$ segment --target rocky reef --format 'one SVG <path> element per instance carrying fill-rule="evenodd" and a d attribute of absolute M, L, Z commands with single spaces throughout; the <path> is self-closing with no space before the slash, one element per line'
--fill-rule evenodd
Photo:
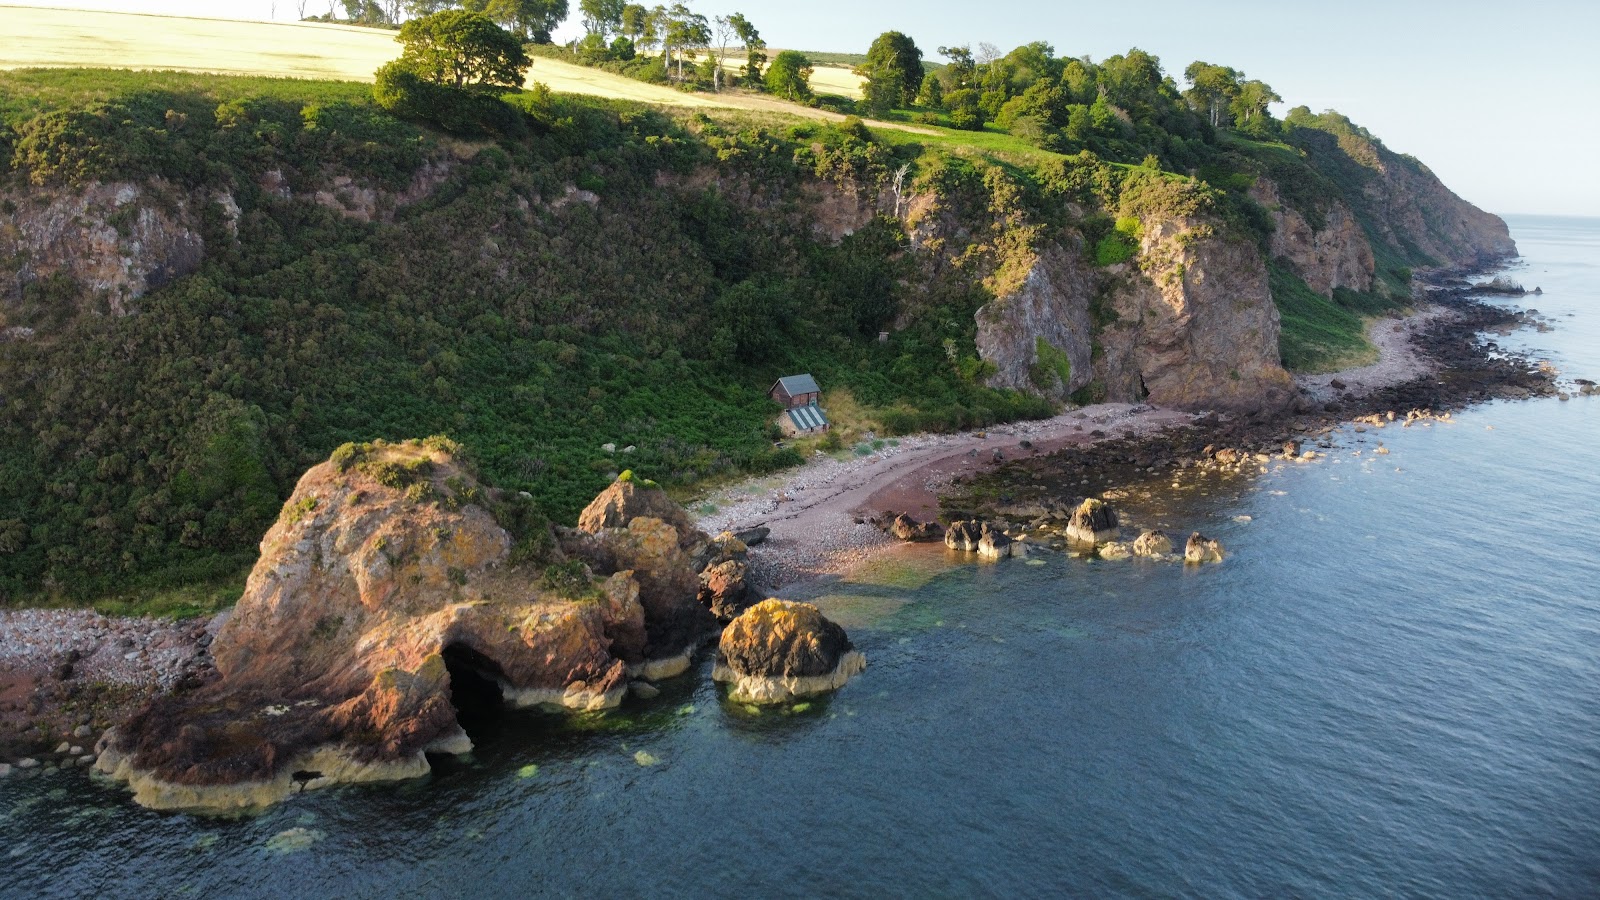
<path fill-rule="evenodd" d="M 834 690 L 865 669 L 866 658 L 854 649 L 842 628 L 826 618 L 815 605 L 772 598 L 750 607 L 724 630 L 719 645 L 719 659 L 712 678 L 730 684 L 729 696 L 736 701 L 759 704 L 775 704 Z"/>
<path fill-rule="evenodd" d="M 218 677 L 206 684 L 158 697 L 100 740 L 98 769 L 128 784 L 142 805 L 164 809 L 257 807 L 323 785 L 413 777 L 429 771 L 426 753 L 465 753 L 472 743 L 458 723 L 453 691 L 486 691 L 507 705 L 586 710 L 617 706 L 632 677 L 659 677 L 681 671 L 712 623 L 698 602 L 694 557 L 712 544 L 660 490 L 625 482 L 614 484 L 582 515 L 583 528 L 556 544 L 546 525 L 527 525 L 523 499 L 498 493 L 478 483 L 447 440 L 399 444 L 347 445 L 304 475 L 261 545 L 261 555 L 240 601 L 211 646 Z M 501 523 L 524 523 L 515 535 Z"/>

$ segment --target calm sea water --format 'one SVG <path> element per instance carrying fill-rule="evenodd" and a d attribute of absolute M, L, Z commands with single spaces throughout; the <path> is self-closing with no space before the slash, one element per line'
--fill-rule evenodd
<path fill-rule="evenodd" d="M 871 659 L 868 672 L 830 700 L 758 715 L 725 702 L 702 669 L 622 713 L 577 721 L 518 715 L 485 726 L 478 754 L 414 784 L 317 792 L 254 817 L 221 819 L 150 813 L 78 772 L 0 781 L 0 895 L 175 896 L 867 895 L 1596 896 L 1600 879 L 1600 402 L 1493 403 L 1459 415 L 1456 424 L 1344 434 L 1334 460 L 1247 479 L 1146 487 L 1124 505 L 1135 521 L 1220 536 L 1232 553 L 1225 565 L 1204 568 L 1043 558 L 1041 564 L 953 565 L 941 549 L 909 552 L 820 597 Z M 1535 350 L 1571 375 L 1600 380 L 1600 220 L 1517 218 L 1510 223 L 1527 261 L 1512 274 L 1547 293 L 1528 300 L 1559 327 L 1501 341 Z"/>

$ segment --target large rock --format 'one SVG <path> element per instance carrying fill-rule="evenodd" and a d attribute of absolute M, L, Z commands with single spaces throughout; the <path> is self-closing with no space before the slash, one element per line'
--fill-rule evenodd
<path fill-rule="evenodd" d="M 698 603 L 700 585 L 691 553 L 686 550 L 679 530 L 661 519 L 643 515 L 628 522 L 625 527 L 607 527 L 592 535 L 582 532 L 565 536 L 561 543 L 563 551 L 588 563 L 601 576 L 630 571 L 639 585 L 639 601 L 643 608 L 645 626 L 649 639 L 642 659 L 627 660 L 636 666 L 653 661 L 680 671 L 687 668 L 689 655 L 714 625 L 707 610 Z M 667 677 L 659 665 L 649 670 L 653 677 Z"/>
<path fill-rule="evenodd" d="M 981 559 L 993 561 L 1014 557 L 1026 557 L 1026 545 L 1014 540 L 1003 532 L 991 528 L 984 531 L 979 539 L 976 551 Z"/>
<path fill-rule="evenodd" d="M 942 530 L 936 522 L 920 523 L 908 515 L 900 514 L 893 518 L 886 529 L 889 535 L 900 541 L 909 542 L 938 541 L 942 535 Z"/>
<path fill-rule="evenodd" d="M 685 549 L 705 538 L 684 509 L 654 484 L 635 478 L 630 471 L 625 473 L 603 491 L 580 513 L 577 529 L 592 534 L 598 534 L 607 529 L 626 527 L 637 518 L 651 518 L 660 520 L 676 529 Z"/>
<path fill-rule="evenodd" d="M 1072 513 L 1065 530 L 1068 541 L 1076 545 L 1089 546 L 1116 540 L 1119 535 L 1119 521 L 1113 509 L 1103 501 L 1095 498 L 1087 498 Z"/>
<path fill-rule="evenodd" d="M 513 539 L 489 510 L 505 504 L 456 463 L 447 442 L 347 446 L 305 474 L 261 545 L 261 557 L 236 608 L 211 645 L 219 678 L 191 691 L 160 697 L 101 739 L 99 769 L 131 784 L 138 802 L 156 808 L 239 808 L 274 802 L 297 788 L 417 776 L 428 771 L 426 752 L 465 752 L 472 744 L 458 725 L 453 693 L 472 685 L 518 706 L 593 709 L 618 705 L 626 690 L 630 663 L 643 663 L 655 645 L 682 646 L 667 598 L 677 590 L 693 609 L 696 583 L 674 529 L 659 519 L 641 518 L 593 537 L 625 564 L 602 580 L 580 561 L 556 559 L 547 570 L 513 560 Z"/>
<path fill-rule="evenodd" d="M 782 703 L 804 696 L 835 690 L 865 668 L 865 657 L 854 649 L 842 628 L 824 617 L 815 605 L 773 598 L 750 607 L 724 630 L 719 647 L 719 660 L 712 675 L 716 680 L 730 683 L 730 697 L 741 702 Z"/>

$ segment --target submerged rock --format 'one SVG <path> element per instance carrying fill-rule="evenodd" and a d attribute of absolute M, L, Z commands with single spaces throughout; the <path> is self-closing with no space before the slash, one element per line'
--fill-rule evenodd
<path fill-rule="evenodd" d="M 1112 508 L 1102 500 L 1088 497 L 1073 512 L 1064 531 L 1069 542 L 1082 546 L 1094 545 L 1116 540 L 1119 535 L 1119 520 Z"/>
<path fill-rule="evenodd" d="M 1224 551 L 1220 541 L 1206 538 L 1200 532 L 1193 532 L 1187 541 L 1185 547 L 1185 562 L 1192 563 L 1221 562 L 1224 557 Z"/>
<path fill-rule="evenodd" d="M 1123 560 L 1131 558 L 1134 554 L 1133 548 L 1129 544 L 1122 542 L 1114 541 L 1098 546 L 1097 551 L 1100 558 L 1108 560 Z"/>
<path fill-rule="evenodd" d="M 745 611 L 724 630 L 719 647 L 720 657 L 712 675 L 716 680 L 731 683 L 730 696 L 735 702 L 763 704 L 782 703 L 801 697 L 835 690 L 865 669 L 866 658 L 854 649 L 842 628 L 824 617 L 815 605 L 772 598 L 762 602 Z"/>
<path fill-rule="evenodd" d="M 211 645 L 219 677 L 194 689 L 156 698 L 97 744 L 98 770 L 129 783 L 139 803 L 165 809 L 259 807 L 323 785 L 414 777 L 430 771 L 426 753 L 467 753 L 472 743 L 457 722 L 457 693 L 470 690 L 484 702 L 589 710 L 619 705 L 632 668 L 648 664 L 652 647 L 683 656 L 694 647 L 675 611 L 706 617 L 695 598 L 697 584 L 677 529 L 661 518 L 641 516 L 585 537 L 618 567 L 597 577 L 591 566 L 553 550 L 547 568 L 529 559 L 551 543 L 546 526 L 528 526 L 515 538 L 496 520 L 527 521 L 514 500 L 486 490 L 455 458 L 447 441 L 346 446 L 304 475 L 265 539 L 243 596 Z M 608 489 L 607 517 L 644 509 L 687 521 L 637 490 Z"/>

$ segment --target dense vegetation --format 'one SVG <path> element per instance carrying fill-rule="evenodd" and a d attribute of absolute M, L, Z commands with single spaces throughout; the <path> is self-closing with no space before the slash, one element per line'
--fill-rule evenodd
<path fill-rule="evenodd" d="M 725 132 L 705 120 L 684 125 L 649 109 L 531 94 L 514 97 L 533 137 L 457 146 L 389 116 L 346 86 L 129 74 L 29 73 L 4 76 L 12 181 L 52 187 L 159 174 L 174 192 L 230 191 L 242 209 L 233 233 L 219 206 L 206 208 L 204 268 L 142 299 L 138 315 L 111 319 L 89 314 L 93 299 L 71 284 L 34 289 L 6 322 L 40 327 L 37 339 L 0 343 L 5 416 L 0 425 L 0 592 L 15 598 L 43 590 L 81 596 L 231 576 L 244 564 L 300 472 L 344 442 L 445 432 L 466 444 L 493 483 L 532 493 L 550 514 L 569 519 L 623 464 L 600 445 L 635 446 L 625 465 L 668 482 L 792 465 L 799 457 L 773 447 L 766 388 L 778 375 L 809 369 L 831 388 L 846 387 L 892 428 L 958 428 L 1048 412 L 1042 402 L 981 387 L 972 349 L 976 295 L 956 289 L 923 304 L 886 345 L 875 339 L 902 307 L 903 236 L 889 224 L 870 225 L 837 243 L 815 239 L 793 206 L 759 215 L 711 190 L 659 191 L 658 180 L 682 178 L 719 159 L 729 175 L 748 171 L 776 188 L 813 173 L 886 168 L 887 153 L 852 131 Z M 386 225 L 365 224 L 315 204 L 279 200 L 258 185 L 270 169 L 304 192 L 336 173 L 399 189 L 426 158 L 452 160 L 449 181 Z"/>
<path fill-rule="evenodd" d="M 462 442 L 490 483 L 531 494 L 546 515 L 566 519 L 624 467 L 675 486 L 726 474 L 766 472 L 801 461 L 794 449 L 776 449 L 766 389 L 778 375 L 807 370 L 884 433 L 969 427 L 1051 412 L 1043 400 L 984 387 L 989 370 L 976 354 L 974 312 L 1005 284 L 1036 241 L 1069 230 L 1081 235 L 1093 263 L 1111 267 L 1134 257 L 1143 220 L 1172 214 L 1213 219 L 1235 239 L 1266 244 L 1272 222 L 1245 192 L 1263 175 L 1315 226 L 1335 199 L 1351 200 L 1378 253 L 1383 293 L 1400 299 L 1420 252 L 1378 238 L 1378 212 L 1359 201 L 1381 144 L 1341 117 L 1297 110 L 1280 124 L 1260 100 L 1270 89 L 1231 70 L 1195 63 L 1186 93 L 1142 50 L 1091 64 L 1035 43 L 980 63 L 962 48 L 940 48 L 952 63 L 911 84 L 924 65 L 908 36 L 890 32 L 861 61 L 871 105 L 888 114 L 974 130 L 870 133 L 856 119 L 834 126 L 728 112 L 714 118 L 514 88 L 526 59 L 494 40 L 488 75 L 466 74 L 434 53 L 437 32 L 408 24 L 421 49 L 389 68 L 374 94 L 364 85 L 118 72 L 23 72 L 0 75 L 0 158 L 7 190 L 64 189 L 109 179 L 146 183 L 172 209 L 184 198 L 232 196 L 239 216 L 201 200 L 206 257 L 200 270 L 140 299 L 136 316 L 106 317 L 94 292 L 61 277 L 36 281 L 0 307 L 0 325 L 36 328 L 35 338 L 0 343 L 0 600 L 105 597 L 236 581 L 300 472 L 343 444 L 439 433 Z M 937 195 L 970 234 L 971 253 L 919 264 L 899 220 L 883 216 L 834 241 L 815 228 L 805 193 L 821 185 L 870 195 L 904 178 Z M 1362 318 L 1400 301 L 1342 291 L 1330 299 L 1313 294 L 1284 264 L 1272 265 L 1272 287 L 1284 318 L 1283 359 L 1292 367 L 1324 366 L 1360 355 Z M 372 222 L 264 188 L 270 174 L 304 198 L 342 175 L 387 191 Z M 641 28 L 633 6 L 589 3 L 593 59 L 620 62 Z M 784 52 L 758 73 L 776 91 L 810 63 Z M 409 205 L 392 200 L 426 170 L 441 180 Z M 445 12 L 460 34 L 482 29 L 477 18 Z"/>

